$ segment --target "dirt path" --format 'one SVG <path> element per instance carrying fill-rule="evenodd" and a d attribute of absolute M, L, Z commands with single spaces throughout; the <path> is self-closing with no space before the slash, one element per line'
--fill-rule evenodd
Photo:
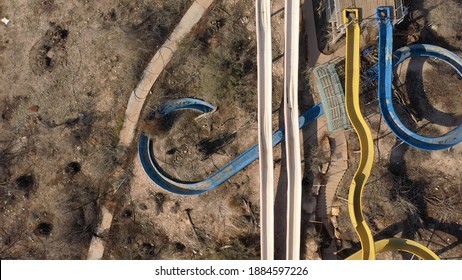
<path fill-rule="evenodd" d="M 119 138 L 119 145 L 125 146 L 129 146 L 133 140 L 141 111 L 152 86 L 153 86 L 159 76 L 172 57 L 178 46 L 178 43 L 190 32 L 192 28 L 200 19 L 207 9 L 214 0 L 196 0 L 191 6 L 178 25 L 173 31 L 167 40 L 160 48 L 154 56 L 146 68 L 140 81 L 134 91 L 132 92 L 126 109 L 124 123 Z"/>
<path fill-rule="evenodd" d="M 123 126 L 119 136 L 119 146 L 129 147 L 133 140 L 140 114 L 147 96 L 151 88 L 163 70 L 170 60 L 177 47 L 179 42 L 189 33 L 194 25 L 201 19 L 208 7 L 212 4 L 213 0 L 196 0 L 191 6 L 165 43 L 160 48 L 146 68 L 140 82 L 132 93 L 129 100 L 127 107 Z M 101 224 L 97 227 L 96 233 L 92 239 L 87 255 L 87 259 L 102 259 L 104 252 L 104 241 L 101 234 L 110 229 L 112 222 L 113 215 L 104 204 L 101 210 L 102 220 Z"/>
<path fill-rule="evenodd" d="M 332 203 L 334 199 L 336 191 L 345 173 L 348 168 L 348 145 L 346 137 L 344 131 L 339 131 L 331 134 L 331 157 L 326 186 L 326 205 L 329 214 L 332 207 Z"/>
<path fill-rule="evenodd" d="M 348 167 L 348 157 L 347 142 L 344 131 L 339 131 L 330 134 L 330 151 L 331 155 L 330 160 L 329 167 L 326 174 L 325 189 L 322 190 L 322 195 L 318 198 L 317 213 L 320 217 L 326 228 L 333 237 L 333 229 L 329 219 L 331 213 L 332 205 L 337 189 Z M 345 46 L 343 46 L 330 55 L 326 55 L 320 52 L 317 43 L 317 35 L 312 1 L 304 1 L 302 8 L 303 18 L 305 29 L 307 33 L 308 47 L 308 65 L 313 68 L 319 65 L 326 63 L 339 57 L 344 57 L 345 53 Z M 318 123 L 319 127 L 326 128 L 326 118 L 319 118 Z M 324 133 L 318 133 L 318 143 L 321 143 Z M 332 248 L 333 242 L 329 250 L 324 250 L 323 253 L 337 251 Z M 332 256 L 322 256 L 328 259 L 334 257 L 332 253 L 327 253 Z M 313 87 L 315 96 L 319 96 L 319 93 L 316 93 L 317 88 Z"/>

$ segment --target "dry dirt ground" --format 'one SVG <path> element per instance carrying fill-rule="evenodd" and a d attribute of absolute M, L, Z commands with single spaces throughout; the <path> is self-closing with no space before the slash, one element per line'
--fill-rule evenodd
<path fill-rule="evenodd" d="M 257 162 L 215 190 L 199 196 L 187 197 L 171 194 L 152 183 L 144 173 L 134 152 L 128 151 L 127 157 L 120 158 L 116 145 L 127 101 L 147 63 L 189 6 L 190 0 L 163 1 L 155 0 L 70 0 L 0 1 L 0 16 L 11 20 L 7 26 L 0 24 L 0 225 L 0 259 L 85 259 L 90 240 L 100 217 L 99 206 L 118 189 L 113 227 L 104 234 L 106 242 L 105 259 L 259 259 L 259 187 Z M 211 116 L 197 119 L 194 113 L 180 113 L 170 128 L 152 131 L 152 124 L 142 121 L 139 127 L 157 137 L 155 149 L 163 168 L 174 177 L 185 180 L 200 180 L 256 143 L 256 114 L 255 21 L 253 0 L 216 2 L 181 46 L 153 88 L 142 117 L 146 118 L 162 103 L 180 97 L 196 97 L 216 105 L 219 109 Z M 459 168 L 462 151 L 460 146 L 448 151 L 427 153 L 400 145 L 380 118 L 371 96 L 365 95 L 366 113 L 377 140 L 377 164 L 365 195 L 367 216 L 378 237 L 403 236 L 422 242 L 444 258 L 462 258 L 462 222 L 461 195 L 462 177 Z M 412 20 L 398 30 L 398 44 L 417 42 L 435 43 L 455 51 L 460 49 L 460 1 L 444 1 L 440 6 L 431 1 L 413 1 Z M 339 239 L 335 241 L 340 259 L 359 249 L 357 238 L 351 227 L 344 198 L 356 166 L 358 142 L 351 132 L 348 140 L 350 167 L 337 194 Z M 441 96 L 425 81 L 440 72 L 438 63 L 432 63 L 423 74 L 422 88 L 427 88 L 428 97 L 418 104 L 428 105 L 426 99 L 440 111 L 456 113 L 426 132 L 443 132 L 460 121 L 460 108 L 446 95 Z M 283 12 L 274 14 L 274 128 L 279 126 L 278 108 L 282 95 Z M 305 216 L 302 237 L 304 258 L 319 258 L 318 248 L 332 243 L 320 224 Z M 275 152 L 276 173 L 281 178 L 276 196 L 277 224 L 284 225 L 284 153 L 279 147 Z M 305 193 L 310 193 L 319 161 L 314 143 L 305 146 Z M 418 115 L 419 108 L 412 108 L 417 128 L 427 123 L 425 114 Z M 461 82 L 448 74 L 442 82 L 457 91 Z M 303 133 L 306 141 L 318 130 L 315 125 Z M 283 245 L 283 228 L 278 228 L 276 241 Z M 380 258 L 410 258 L 394 252 Z M 273 1 L 273 12 L 279 11 L 283 1 Z M 111 176 L 117 167 L 127 171 L 118 177 Z M 300 89 L 309 90 L 308 80 L 302 80 Z M 411 100 L 404 87 L 402 101 Z M 457 15 L 441 16 L 447 10 L 455 11 Z M 308 108 L 312 100 L 304 100 L 300 103 Z M 402 76 L 403 82 L 417 73 Z M 209 145 L 219 139 L 224 145 Z M 276 255 L 283 258 L 284 253 L 280 248 Z"/>
<path fill-rule="evenodd" d="M 107 180 L 112 170 L 124 160 L 116 158 L 116 145 L 125 105 L 147 62 L 189 6 L 192 1 L 137 1 L 121 0 L 87 1 L 83 0 L 63 1 L 56 0 L 1 1 L 0 14 L 10 20 L 9 25 L 0 25 L 0 101 L 0 153 L 0 191 L 1 203 L 0 216 L 2 228 L 0 235 L 0 258 L 53 259 L 83 259 L 99 216 L 99 205 L 117 182 Z"/>

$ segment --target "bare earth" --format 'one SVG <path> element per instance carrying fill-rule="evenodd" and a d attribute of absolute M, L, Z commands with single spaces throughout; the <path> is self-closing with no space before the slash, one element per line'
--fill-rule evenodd
<path fill-rule="evenodd" d="M 194 113 L 181 113 L 168 131 L 147 131 L 157 137 L 154 149 L 162 168 L 173 177 L 189 181 L 205 178 L 257 142 L 256 105 L 255 16 L 253 0 L 215 0 L 203 17 L 181 43 L 169 63 L 152 88 L 142 88 L 148 95 L 138 123 L 134 122 L 125 138 L 121 133 L 130 96 L 141 80 L 148 64 L 191 5 L 192 0 L 161 1 L 157 0 L 28 0 L 0 1 L 0 17 L 10 19 L 8 25 L 0 23 L 0 135 L 0 259 L 86 259 L 92 238 L 103 240 L 95 258 L 112 259 L 260 259 L 258 162 L 254 163 L 216 189 L 203 195 L 187 197 L 171 194 L 153 183 L 142 170 L 136 151 L 136 141 L 139 131 L 149 127 L 146 117 L 166 101 L 182 97 L 197 97 L 218 106 L 217 112 L 201 118 Z M 375 91 L 363 92 L 364 109 L 376 143 L 376 165 L 364 195 L 366 215 L 377 238 L 396 236 L 410 238 L 428 246 L 444 259 L 462 259 L 461 144 L 448 151 L 426 152 L 406 147 L 389 131 L 378 110 Z M 335 178 L 331 146 L 327 144 L 323 118 L 303 131 L 304 196 L 301 252 L 304 259 L 344 258 L 359 249 L 358 240 L 351 226 L 347 211 L 348 188 L 358 160 L 358 143 L 354 133 L 345 133 L 347 150 L 341 149 L 342 173 L 347 155 L 348 167 L 343 178 Z M 408 109 L 402 112 L 402 118 L 426 135 L 439 135 L 462 123 L 460 98 L 456 98 L 462 84 L 453 71 L 430 60 L 414 60 L 408 67 L 404 64 L 395 79 L 401 92 L 398 101 Z M 398 26 L 396 44 L 419 42 L 436 44 L 457 51 L 461 46 L 460 3 L 454 0 L 444 1 L 412 1 L 411 21 Z M 273 129 L 278 128 L 282 122 L 279 112 L 283 86 L 284 20 L 283 1 L 272 1 L 274 98 Z M 317 30 L 307 28 L 301 37 L 300 103 L 306 109 L 318 99 L 308 78 L 309 66 L 341 57 L 343 50 L 334 46 L 333 55 L 324 55 L 309 41 Z M 275 208 L 276 258 L 285 258 L 286 181 L 284 149 L 279 146 L 274 150 L 276 195 Z M 206 157 L 198 148 L 200 141 L 214 139 L 227 133 L 235 133 L 235 138 Z M 330 177 L 337 187 L 333 200 L 325 204 L 332 207 L 330 213 L 319 213 L 320 188 Z M 385 259 L 411 259 L 407 254 L 394 252 L 378 256 Z M 308 18 L 302 27 L 314 27 L 314 19 Z M 311 7 L 304 4 L 304 14 Z"/>

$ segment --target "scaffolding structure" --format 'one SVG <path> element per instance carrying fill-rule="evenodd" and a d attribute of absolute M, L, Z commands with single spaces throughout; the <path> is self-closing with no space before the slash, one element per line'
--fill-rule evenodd
<path fill-rule="evenodd" d="M 315 68 L 313 71 L 315 75 L 318 89 L 326 116 L 327 120 L 327 124 L 329 132 L 333 132 L 339 130 L 347 130 L 351 128 L 346 112 L 345 108 L 344 91 L 336 70 L 335 64 L 330 63 L 326 63 Z"/>
<path fill-rule="evenodd" d="M 334 43 L 344 35 L 346 30 L 346 26 L 343 22 L 342 15 L 342 11 L 347 8 L 361 7 L 360 11 L 362 19 L 366 21 L 366 22 L 375 21 L 375 8 L 379 6 L 389 6 L 393 7 L 394 12 L 393 17 L 393 24 L 397 24 L 401 22 L 404 18 L 407 13 L 407 9 L 403 4 L 403 0 L 379 0 L 375 1 L 365 0 L 327 0 L 326 3 L 326 8 L 325 8 L 327 19 L 331 25 L 336 34 L 332 40 Z"/>

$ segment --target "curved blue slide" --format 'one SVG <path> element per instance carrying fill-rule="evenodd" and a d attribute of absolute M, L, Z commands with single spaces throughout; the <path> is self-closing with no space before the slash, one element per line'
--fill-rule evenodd
<path fill-rule="evenodd" d="M 195 195 L 207 192 L 217 187 L 246 167 L 258 158 L 258 145 L 254 146 L 213 174 L 203 181 L 197 182 L 184 182 L 176 180 L 168 176 L 162 169 L 157 162 L 155 158 L 153 146 L 153 139 L 142 132 L 139 139 L 138 148 L 140 160 L 145 171 L 152 180 L 161 187 L 166 190 L 177 194 L 186 195 Z M 189 109 L 205 113 L 212 112 L 215 108 L 213 105 L 197 99 L 189 98 L 184 98 L 168 102 L 159 108 L 158 113 L 162 116 L 166 116 L 178 110 Z M 302 114 L 299 119 L 299 127 L 302 128 L 318 118 L 323 114 L 323 109 L 321 103 L 319 103 Z M 284 131 L 281 129 L 273 133 L 273 147 L 284 141 Z"/>
<path fill-rule="evenodd" d="M 414 57 L 426 57 L 438 59 L 447 63 L 452 67 L 462 76 L 462 58 L 447 50 L 437 46 L 422 44 L 417 44 L 403 47 L 393 52 L 393 26 L 391 20 L 392 11 L 390 7 L 379 7 L 376 11 L 379 28 L 378 78 L 378 95 L 380 108 L 385 121 L 395 135 L 408 144 L 417 148 L 425 150 L 440 150 L 449 148 L 461 142 L 462 142 L 462 125 L 442 136 L 438 137 L 428 137 L 417 134 L 404 125 L 399 118 L 393 106 L 392 97 L 392 87 L 393 71 L 399 64 L 408 59 Z"/>

